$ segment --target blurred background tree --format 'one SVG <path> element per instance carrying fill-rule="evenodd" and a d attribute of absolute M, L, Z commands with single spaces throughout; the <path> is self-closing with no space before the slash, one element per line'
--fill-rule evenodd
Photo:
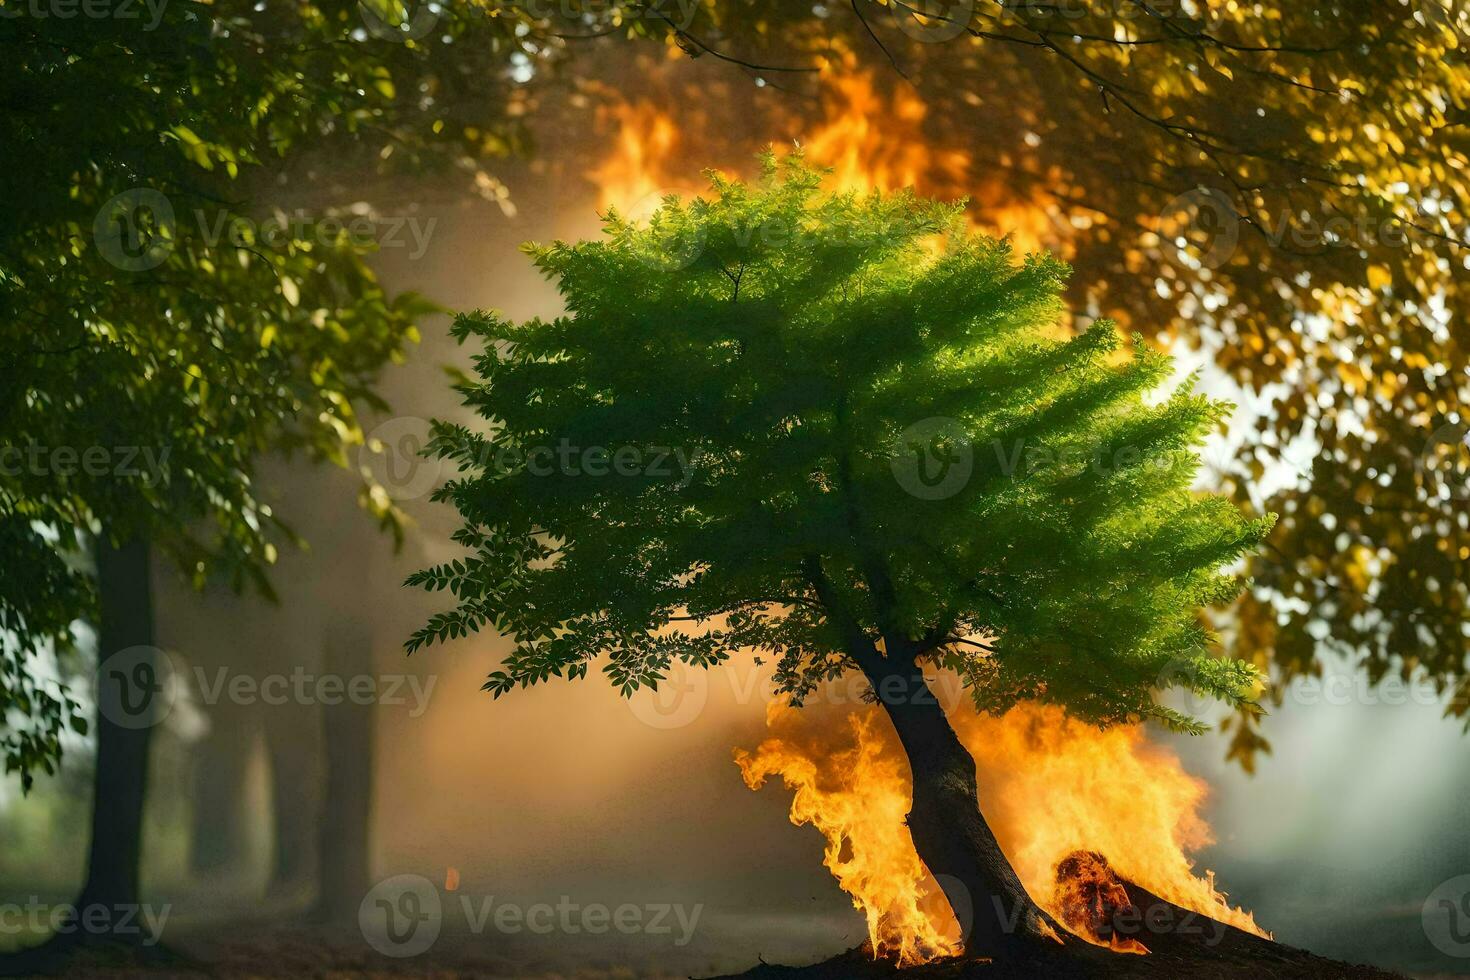
<path fill-rule="evenodd" d="M 0 160 L 16 192 L 0 203 L 0 323 L 7 355 L 0 364 L 0 534 L 7 558 L 0 579 L 0 709 L 7 766 L 29 786 L 37 770 L 55 771 L 65 729 L 88 730 L 78 701 L 44 663 L 50 653 L 68 662 L 86 620 L 96 626 L 101 679 L 133 676 L 135 648 L 155 645 L 150 555 L 157 551 L 201 586 L 213 578 L 271 593 L 267 571 L 291 534 L 258 492 L 255 469 L 264 453 L 298 451 L 340 464 L 363 438 L 358 412 L 384 406 L 374 391 L 379 371 L 417 337 L 414 321 L 432 307 L 414 294 L 388 296 L 367 263 L 375 245 L 344 219 L 371 214 L 371 176 L 434 167 L 459 168 L 478 193 L 504 200 L 504 188 L 480 164 L 520 149 L 525 84 L 556 52 L 527 33 L 528 16 L 487 6 L 406 10 L 391 2 L 306 4 L 284 9 L 184 2 L 120 7 L 101 19 L 4 13 L 0 86 L 6 108 Z M 150 726 L 125 726 L 104 709 L 98 719 L 92 850 L 82 903 L 136 904 Z M 288 216 L 279 206 L 293 177 L 321 191 L 352 187 L 351 211 L 328 199 Z M 360 497 L 384 527 L 397 529 L 398 515 L 383 488 L 366 482 Z M 132 658 L 109 671 L 110 657 Z"/>

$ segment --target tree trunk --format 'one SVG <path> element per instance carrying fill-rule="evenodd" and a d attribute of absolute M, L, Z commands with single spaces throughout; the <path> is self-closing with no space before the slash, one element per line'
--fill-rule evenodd
<path fill-rule="evenodd" d="M 76 906 L 84 917 L 89 906 L 102 906 L 113 912 L 129 908 L 136 914 L 140 905 L 139 879 L 144 809 L 152 728 L 167 709 L 168 670 L 155 648 L 149 547 L 146 541 L 135 537 L 116 549 L 103 539 L 97 545 L 97 577 L 100 599 L 97 745 L 87 877 Z M 71 934 L 85 940 L 105 939 L 136 944 L 146 937 L 141 932 L 94 934 L 83 928 Z"/>
<path fill-rule="evenodd" d="M 918 666 L 894 666 L 868 678 L 898 733 L 912 770 L 913 798 L 908 824 L 917 854 L 937 880 L 961 925 L 967 955 L 1002 960 L 1033 949 L 1038 942 L 1057 942 L 1066 934 L 1030 897 L 1002 851 L 978 806 L 975 761 L 956 735 Z"/>
<path fill-rule="evenodd" d="M 321 764 L 321 745 L 324 734 L 324 713 L 339 709 L 318 705 L 293 703 L 275 707 L 266 734 L 271 783 L 271 809 L 273 833 L 273 870 L 267 894 L 290 903 L 299 893 L 309 893 L 319 869 L 318 850 L 321 830 L 332 825 L 321 822 L 324 773 Z"/>
<path fill-rule="evenodd" d="M 323 706 L 325 773 L 319 839 L 320 887 L 317 916 L 325 921 L 354 919 L 369 888 L 373 780 L 373 705 L 354 704 L 350 698 L 344 698 L 341 703 Z M 347 683 L 371 664 L 371 632 L 356 621 L 340 619 L 329 621 L 324 642 L 326 671 Z"/>
<path fill-rule="evenodd" d="M 190 867 L 195 874 L 205 875 L 233 872 L 241 867 L 248 853 L 249 819 L 248 779 L 251 759 L 256 747 L 256 725 L 244 711 L 216 708 L 210 718 L 211 730 L 197 748 L 194 761 L 192 831 L 190 843 Z"/>

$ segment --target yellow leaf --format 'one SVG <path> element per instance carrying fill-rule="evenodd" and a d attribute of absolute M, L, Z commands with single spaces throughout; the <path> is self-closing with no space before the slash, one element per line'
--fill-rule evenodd
<path fill-rule="evenodd" d="M 281 280 L 281 287 L 282 295 L 290 305 L 295 306 L 299 304 L 299 289 L 296 283 L 291 278 L 283 277 Z"/>
<path fill-rule="evenodd" d="M 260 339 L 262 349 L 269 349 L 277 334 L 277 327 L 273 324 L 268 324 L 262 331 Z"/>
<path fill-rule="evenodd" d="M 1367 274 L 1369 287 L 1374 290 L 1381 290 L 1392 284 L 1392 275 L 1389 269 L 1380 265 L 1374 265 L 1368 267 Z"/>

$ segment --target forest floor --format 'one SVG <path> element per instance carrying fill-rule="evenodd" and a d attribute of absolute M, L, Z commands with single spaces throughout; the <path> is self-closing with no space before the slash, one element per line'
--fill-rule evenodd
<path fill-rule="evenodd" d="M 1146 912 L 1134 928 L 1118 932 L 1140 941 L 1149 949 L 1148 955 L 1120 954 L 1075 941 L 1066 948 L 1038 948 L 1032 957 L 1006 965 L 953 959 L 900 970 L 889 962 L 875 961 L 861 948 L 812 966 L 799 968 L 764 965 L 721 980 L 897 980 L 1029 980 L 1039 976 L 1052 980 L 1238 980 L 1401 980 L 1402 975 L 1372 967 L 1342 963 L 1260 937 L 1188 912 L 1129 882 L 1126 887 L 1135 909 Z"/>
<path fill-rule="evenodd" d="M 37 962 L 0 955 L 0 976 L 58 976 L 89 978 L 262 978 L 431 978 L 435 980 L 510 978 L 517 980 L 672 980 L 676 977 L 711 977 L 721 970 L 699 969 L 690 959 L 650 967 L 647 957 L 604 955 L 594 958 L 528 955 L 528 949 L 446 936 L 431 952 L 399 959 L 377 954 L 348 932 L 321 928 L 282 928 L 242 920 L 235 929 L 212 929 L 196 936 L 178 936 L 166 947 L 120 952 L 106 947 L 88 948 L 65 959 Z M 861 947 L 811 966 L 793 967 L 766 964 L 715 980 L 1030 980 L 1041 976 L 1049 980 L 1238 980 L 1395 980 L 1403 975 L 1334 961 L 1195 916 L 1206 928 L 1176 928 L 1131 933 L 1149 948 L 1150 955 L 1122 955 L 1077 942 L 1064 949 L 1039 949 L 1029 961 L 1006 965 L 947 959 L 907 970 L 873 958 Z M 1178 923 L 1184 911 L 1130 884 L 1129 893 L 1138 909 L 1173 910 L 1166 919 Z M 569 966 L 575 959 L 590 965 Z"/>

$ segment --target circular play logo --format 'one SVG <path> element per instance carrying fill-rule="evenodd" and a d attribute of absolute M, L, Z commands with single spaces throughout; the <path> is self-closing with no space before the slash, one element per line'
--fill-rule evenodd
<path fill-rule="evenodd" d="M 1444 882 L 1428 896 L 1422 910 L 1422 923 L 1426 935 L 1436 948 L 1447 955 L 1461 958 L 1470 957 L 1470 875 L 1461 875 Z"/>
<path fill-rule="evenodd" d="M 665 730 L 685 727 L 697 719 L 703 712 L 709 697 L 709 679 L 707 670 L 691 666 L 676 660 L 667 671 L 667 676 L 654 688 L 641 688 L 630 696 L 627 703 L 634 716 L 650 727 Z"/>
<path fill-rule="evenodd" d="M 941 43 L 958 37 L 968 29 L 975 10 L 975 0 L 893 0 L 889 5 L 898 28 L 908 36 L 922 43 Z"/>
<path fill-rule="evenodd" d="M 166 653 L 156 647 L 141 645 L 117 651 L 100 662 L 96 678 L 96 696 L 100 715 L 111 723 L 126 729 L 148 728 L 164 720 L 171 711 L 176 695 L 172 662 Z"/>
<path fill-rule="evenodd" d="M 1175 260 L 1185 265 L 1197 264 L 1203 268 L 1215 269 L 1225 264 L 1234 253 L 1239 243 L 1240 231 L 1240 218 L 1229 196 L 1217 187 L 1199 187 L 1179 195 L 1172 199 L 1161 212 L 1160 240 Z"/>
<path fill-rule="evenodd" d="M 369 33 L 380 39 L 403 43 L 423 38 L 433 29 L 440 17 L 440 8 L 434 3 L 409 0 L 359 0 L 358 6 L 362 20 Z"/>
<path fill-rule="evenodd" d="M 402 874 L 383 880 L 367 893 L 359 908 L 359 926 L 364 939 L 378 952 L 391 957 L 411 957 L 427 951 L 437 940 L 442 924 L 442 906 L 439 892 L 434 884 L 422 876 L 414 874 Z"/>
<path fill-rule="evenodd" d="M 359 451 L 359 467 L 382 487 L 390 499 L 397 501 L 416 499 L 429 493 L 438 485 L 442 462 L 438 457 L 424 455 L 431 439 L 429 422 L 417 417 L 399 417 L 384 422 L 371 432 Z"/>
<path fill-rule="evenodd" d="M 954 496 L 967 485 L 973 471 L 974 455 L 969 434 L 957 420 L 945 417 L 930 417 L 908 427 L 897 438 L 891 460 L 892 473 L 902 488 L 914 497 L 924 500 L 940 500 Z"/>
<path fill-rule="evenodd" d="M 109 263 L 125 271 L 135 272 L 151 270 L 165 262 L 174 249 L 176 228 L 175 213 L 171 202 L 164 194 L 151 188 L 134 188 L 112 197 L 99 210 L 93 223 L 93 237 L 99 252 Z"/>
<path fill-rule="evenodd" d="M 1470 498 L 1470 426 L 1463 422 L 1453 422 L 1442 425 L 1431 434 L 1417 460 L 1417 467 L 1426 493 L 1430 496 L 1462 500 Z"/>

